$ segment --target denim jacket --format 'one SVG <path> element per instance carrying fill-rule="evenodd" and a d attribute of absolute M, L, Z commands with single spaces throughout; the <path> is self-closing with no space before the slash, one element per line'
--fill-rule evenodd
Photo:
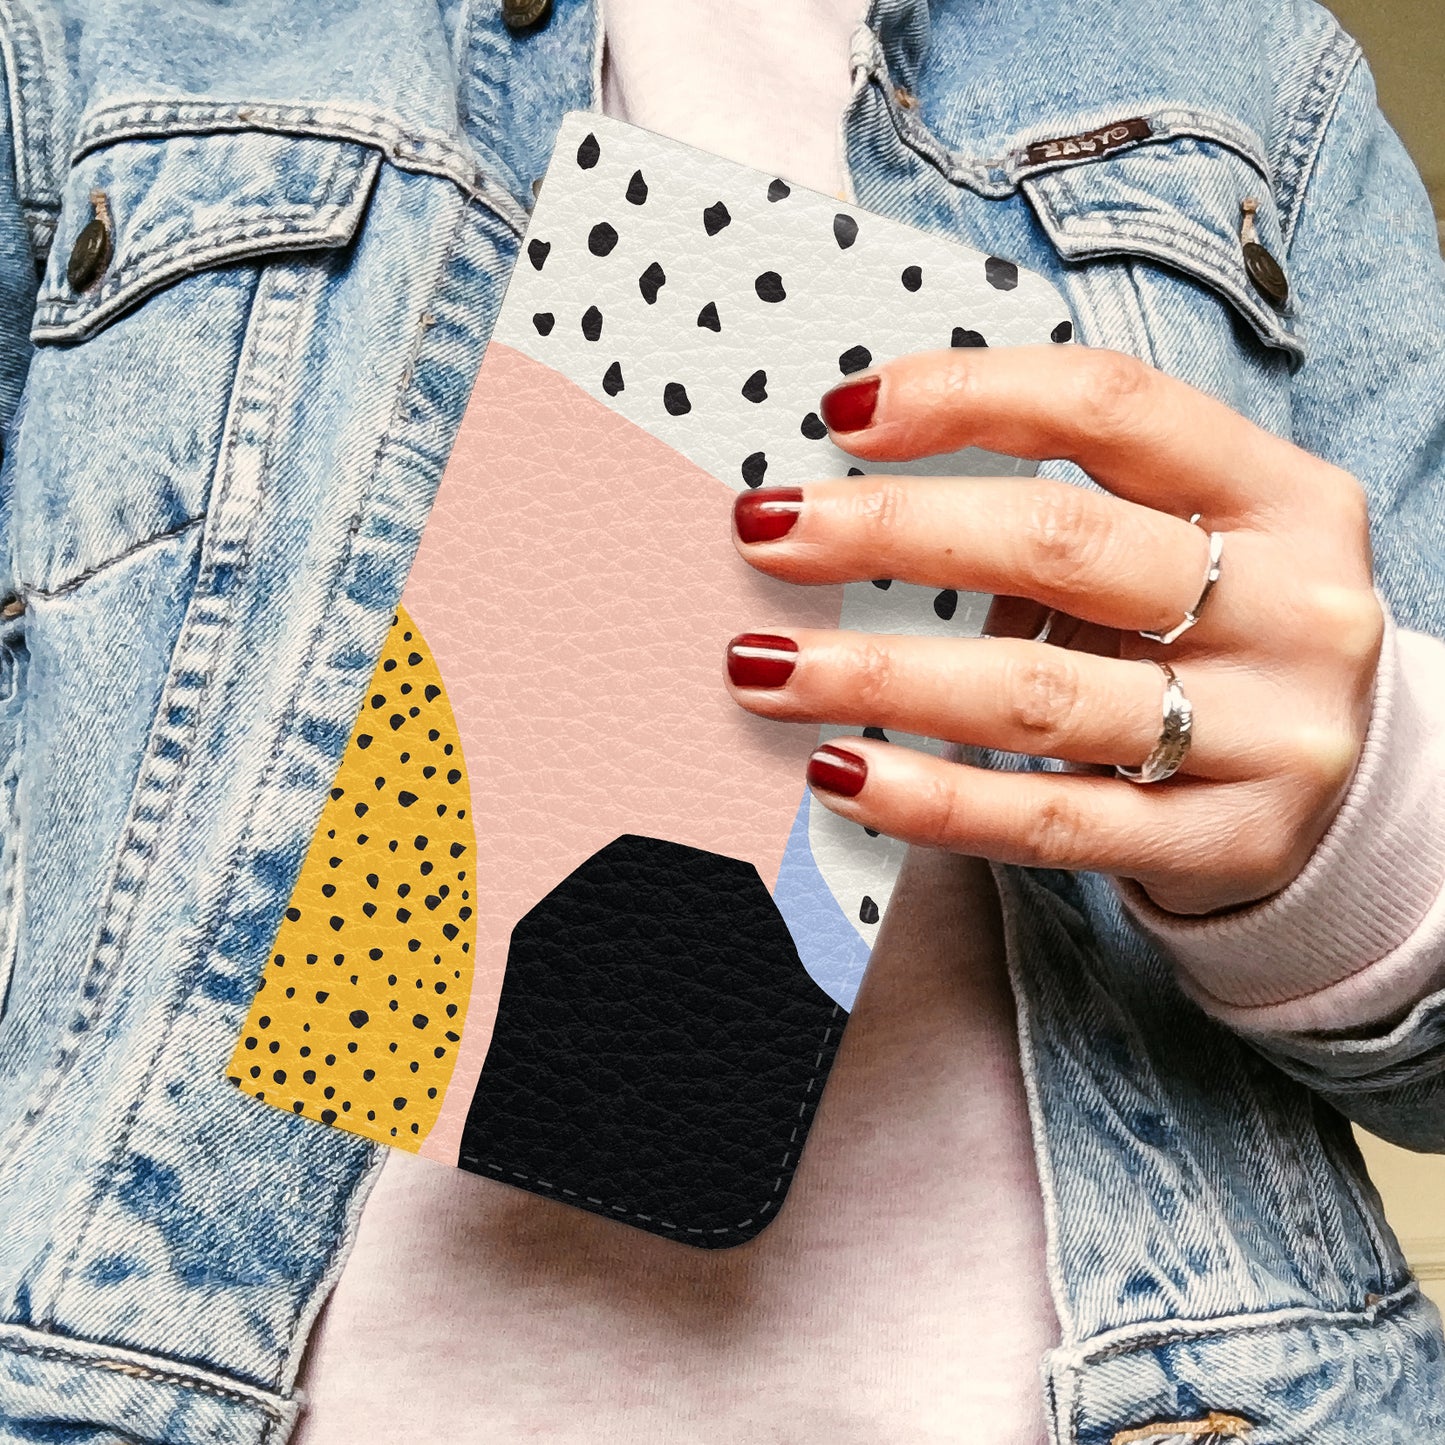
<path fill-rule="evenodd" d="M 594 0 L 555 0 L 543 23 L 513 32 L 497 0 L 240 0 L 216 6 L 137 0 L 2 0 L 0 46 L 8 94 L 0 156 L 0 567 L 0 996 L 0 1442 L 282 1445 L 296 1416 L 294 1382 L 309 1329 L 340 1269 L 379 1155 L 368 1143 L 260 1105 L 229 1087 L 222 1074 L 406 577 L 562 112 L 598 105 L 600 36 Z M 1378 584 L 1400 625 L 1445 635 L 1445 283 L 1424 189 L 1376 106 L 1358 48 L 1309 0 L 876 0 L 853 48 L 854 90 L 842 122 L 851 187 L 860 204 L 1036 268 L 1064 288 L 1084 342 L 1135 353 L 1353 472 L 1370 495 Z M 1445 993 L 1375 1033 L 1242 1040 L 1200 1014 L 1100 876 L 998 868 L 1062 1338 L 1041 1369 L 1054 1445 L 1103 1445 L 1157 1421 L 1247 1420 L 1253 1445 L 1422 1445 L 1445 1441 L 1445 1347 L 1353 1147 L 1347 1118 L 1415 1148 L 1445 1149 Z M 1241 256 L 1241 200 L 1257 198 L 1259 239 L 1288 273 L 1290 302 L 1278 310 L 1252 284 Z"/>

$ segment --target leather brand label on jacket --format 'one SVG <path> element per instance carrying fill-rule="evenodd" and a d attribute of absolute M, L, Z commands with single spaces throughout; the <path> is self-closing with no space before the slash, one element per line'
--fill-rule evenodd
<path fill-rule="evenodd" d="M 1101 156 L 1130 143 L 1151 137 L 1153 133 L 1150 123 L 1142 117 L 1135 117 L 1084 133 L 1036 142 L 1028 146 L 1025 152 L 1026 163 L 1033 165 L 1061 159 Z"/>

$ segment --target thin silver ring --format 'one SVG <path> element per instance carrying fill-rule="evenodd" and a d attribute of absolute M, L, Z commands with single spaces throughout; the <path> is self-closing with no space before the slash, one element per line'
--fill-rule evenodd
<path fill-rule="evenodd" d="M 1048 641 L 1052 630 L 1060 614 L 1056 609 L 1049 608 L 1041 626 L 1031 641 L 1043 643 Z"/>
<path fill-rule="evenodd" d="M 1199 595 L 1192 608 L 1186 611 L 1182 620 L 1168 631 L 1162 633 L 1140 630 L 1139 635 L 1146 639 L 1167 645 L 1172 643 L 1191 628 L 1197 621 L 1207 598 L 1220 576 L 1224 535 L 1216 531 L 1208 531 L 1209 554 L 1205 578 Z M 1199 525 L 1202 514 L 1196 512 L 1188 520 L 1193 524 Z"/>
<path fill-rule="evenodd" d="M 1139 660 L 1151 663 L 1164 673 L 1166 681 L 1162 702 L 1162 726 L 1158 741 L 1143 764 L 1137 769 L 1114 765 L 1118 775 L 1136 784 L 1151 784 L 1170 778 L 1180 767 L 1189 751 L 1192 737 L 1193 710 L 1173 669 L 1165 662 L 1149 658 Z"/>

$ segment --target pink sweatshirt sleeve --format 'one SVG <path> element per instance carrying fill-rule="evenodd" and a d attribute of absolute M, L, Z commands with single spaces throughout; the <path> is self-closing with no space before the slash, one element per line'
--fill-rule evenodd
<path fill-rule="evenodd" d="M 1235 1030 L 1258 1035 L 1372 1029 L 1399 1021 L 1422 999 L 1445 987 L 1445 641 L 1396 627 L 1389 608 L 1369 729 L 1354 778 L 1336 818 L 1297 878 L 1283 890 L 1258 904 L 1215 917 L 1191 918 L 1161 910 L 1130 880 L 1117 883 L 1126 911 L 1177 965 L 1183 985 L 1207 1012 Z"/>

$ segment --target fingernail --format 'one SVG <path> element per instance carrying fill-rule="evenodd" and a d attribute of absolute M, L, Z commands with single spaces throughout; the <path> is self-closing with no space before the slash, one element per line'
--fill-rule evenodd
<path fill-rule="evenodd" d="M 810 756 L 807 767 L 807 780 L 810 785 L 848 797 L 855 797 L 861 790 L 867 778 L 867 764 L 860 756 L 832 745 L 823 745 Z"/>
<path fill-rule="evenodd" d="M 823 396 L 820 406 L 822 419 L 831 431 L 845 433 L 859 431 L 870 425 L 875 410 L 880 382 L 880 377 L 872 376 L 847 381 L 833 388 Z"/>
<path fill-rule="evenodd" d="M 727 671 L 732 684 L 740 687 L 761 688 L 775 688 L 784 686 L 796 666 L 798 644 L 790 638 L 766 634 L 744 633 L 732 639 L 727 648 Z"/>
<path fill-rule="evenodd" d="M 765 542 L 780 539 L 791 530 L 800 515 L 803 493 L 799 487 L 774 487 L 738 494 L 734 504 L 734 523 L 739 539 L 745 543 Z"/>

